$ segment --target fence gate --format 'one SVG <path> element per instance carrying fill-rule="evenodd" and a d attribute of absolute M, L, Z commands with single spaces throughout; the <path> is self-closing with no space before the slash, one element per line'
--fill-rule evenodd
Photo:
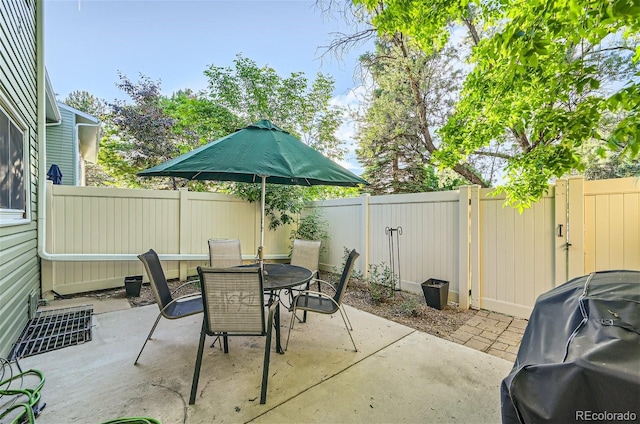
<path fill-rule="evenodd" d="M 580 176 L 561 181 L 556 182 L 556 285 L 577 277 L 596 271 L 613 270 L 617 269 L 640 270 L 640 223 L 638 219 L 640 208 L 640 179 L 630 178 L 607 180 L 585 181 Z M 563 225 L 563 236 L 559 237 L 560 225 Z M 562 205 L 566 205 L 566 209 L 562 211 Z"/>

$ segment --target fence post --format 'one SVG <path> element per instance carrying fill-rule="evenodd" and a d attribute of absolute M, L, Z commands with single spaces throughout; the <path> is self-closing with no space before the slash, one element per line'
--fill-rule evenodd
<path fill-rule="evenodd" d="M 370 258 L 369 253 L 369 235 L 370 231 L 369 218 L 369 204 L 370 194 L 367 193 L 361 196 L 361 221 L 362 223 L 360 244 L 362 250 L 361 254 L 360 267 L 361 272 L 366 276 L 368 271 Z"/>
<path fill-rule="evenodd" d="M 585 202 L 584 191 L 584 179 L 581 175 L 574 177 L 570 177 L 568 183 L 568 242 L 572 244 L 568 249 L 568 265 L 567 267 L 568 271 L 567 280 L 584 275 L 585 271 L 585 248 L 584 235 L 585 227 L 584 206 Z"/>
<path fill-rule="evenodd" d="M 188 252 L 189 238 L 190 233 L 188 220 L 189 212 L 189 193 L 188 188 L 179 188 L 179 221 L 178 225 L 179 239 L 179 254 L 188 253 L 192 252 Z M 179 275 L 180 281 L 187 281 L 188 261 L 179 261 Z"/>
<path fill-rule="evenodd" d="M 471 285 L 470 276 L 471 278 L 470 261 L 470 222 L 471 198 L 471 186 L 464 186 L 459 188 L 459 220 L 458 259 L 458 301 L 460 309 L 466 310 L 469 309 L 469 293 Z"/>
<path fill-rule="evenodd" d="M 477 309 L 481 308 L 481 300 L 482 295 L 480 277 L 480 192 L 480 188 L 477 184 L 471 187 L 470 234 L 470 249 L 469 268 L 471 276 L 471 297 L 470 301 L 472 306 Z"/>
<path fill-rule="evenodd" d="M 555 270 L 555 287 L 567 281 L 568 274 L 567 261 L 567 245 L 568 241 L 567 236 L 567 179 L 558 179 L 555 184 L 555 207 L 555 225 L 554 230 L 555 238 L 554 248 Z"/>

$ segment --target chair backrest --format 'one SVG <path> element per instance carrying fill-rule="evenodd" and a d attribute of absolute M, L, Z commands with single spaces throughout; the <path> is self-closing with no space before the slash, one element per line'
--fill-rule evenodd
<path fill-rule="evenodd" d="M 316 241 L 295 239 L 292 246 L 291 261 L 290 260 L 291 265 L 301 266 L 315 272 L 319 270 L 319 261 L 321 241 Z"/>
<path fill-rule="evenodd" d="M 354 267 L 355 260 L 359 257 L 359 254 L 354 248 L 350 253 L 348 257 L 343 271 L 334 296 L 334 301 L 340 306 Z"/>
<path fill-rule="evenodd" d="M 233 239 L 229 240 L 225 239 L 209 239 L 208 242 L 209 247 L 210 267 L 217 268 L 227 268 L 242 265 L 241 244 L 239 239 Z"/>
<path fill-rule="evenodd" d="M 138 256 L 138 257 L 142 262 L 146 270 L 155 299 L 160 309 L 163 310 L 165 306 L 173 300 L 161 263 L 156 252 L 152 248 L 150 250 Z"/>
<path fill-rule="evenodd" d="M 258 267 L 236 268 L 221 268 L 197 267 L 202 289 L 204 305 L 204 317 L 207 333 L 211 335 L 223 333 L 228 336 L 237 335 L 262 335 L 266 334 L 263 293 L 263 277 Z"/>

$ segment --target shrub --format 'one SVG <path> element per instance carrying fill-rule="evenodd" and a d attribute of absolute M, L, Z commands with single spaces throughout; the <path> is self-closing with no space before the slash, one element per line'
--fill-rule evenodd
<path fill-rule="evenodd" d="M 415 317 L 419 316 L 423 313 L 422 306 L 415 297 L 409 296 L 399 305 L 400 313 L 405 316 Z"/>
<path fill-rule="evenodd" d="M 323 219 L 318 209 L 313 209 L 310 213 L 300 218 L 297 228 L 291 231 L 290 238 L 292 244 L 294 239 L 313 240 L 321 240 L 321 246 L 320 251 L 322 255 L 326 250 L 326 242 L 329 238 L 328 225 L 327 221 Z"/>
<path fill-rule="evenodd" d="M 391 298 L 395 295 L 395 288 L 397 279 L 388 266 L 383 262 L 380 264 L 373 264 L 369 265 L 369 288 L 372 300 L 376 303 L 379 303 Z"/>

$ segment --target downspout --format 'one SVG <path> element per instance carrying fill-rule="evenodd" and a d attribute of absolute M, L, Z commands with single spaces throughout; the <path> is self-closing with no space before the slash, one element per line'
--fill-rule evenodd
<path fill-rule="evenodd" d="M 38 164 L 37 187 L 37 227 L 38 253 L 41 258 L 45 258 L 45 232 L 46 228 L 45 215 L 45 193 L 46 181 L 44 176 L 46 175 L 46 139 L 45 135 L 46 129 L 46 74 L 44 48 L 44 0 L 36 0 L 36 54 L 37 76 L 37 128 Z"/>

